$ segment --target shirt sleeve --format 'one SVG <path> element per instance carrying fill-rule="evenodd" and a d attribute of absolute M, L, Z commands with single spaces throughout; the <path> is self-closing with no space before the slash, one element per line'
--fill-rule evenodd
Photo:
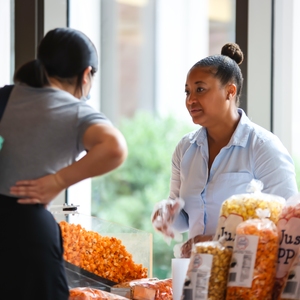
<path fill-rule="evenodd" d="M 77 125 L 77 130 L 78 134 L 77 139 L 77 146 L 79 150 L 80 151 L 84 151 L 83 138 L 84 134 L 88 127 L 94 124 L 99 124 L 97 123 L 111 125 L 112 127 L 112 123 L 103 113 L 96 111 L 93 107 L 83 102 L 79 104 L 78 108 Z"/>
<path fill-rule="evenodd" d="M 172 160 L 171 176 L 170 185 L 170 190 L 169 199 L 173 199 L 174 200 L 180 196 L 180 192 L 179 194 L 181 182 L 180 177 L 180 168 L 183 149 L 183 140 L 181 140 L 176 147 L 174 153 L 173 151 Z M 179 215 L 175 219 L 173 224 L 173 228 L 181 232 L 185 232 L 185 231 L 189 230 L 188 216 L 186 212 L 182 209 Z"/>
<path fill-rule="evenodd" d="M 258 148 L 255 152 L 253 160 L 254 162 L 254 172 L 255 178 L 263 182 L 264 186 L 262 192 L 266 193 L 280 196 L 286 199 L 298 193 L 298 190 L 296 180 L 295 169 L 293 161 L 287 150 L 280 141 L 278 137 L 274 136 L 274 138 L 264 142 Z"/>

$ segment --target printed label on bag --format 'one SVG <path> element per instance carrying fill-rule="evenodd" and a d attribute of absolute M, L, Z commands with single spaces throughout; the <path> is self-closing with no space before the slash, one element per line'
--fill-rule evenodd
<path fill-rule="evenodd" d="M 300 246 L 300 237 L 299 233 L 300 223 L 300 218 L 293 217 L 288 220 L 284 219 L 280 219 L 277 224 L 277 226 L 279 233 L 279 242 L 278 261 L 278 265 L 276 275 L 277 278 L 282 278 L 286 275 L 295 259 L 298 253 L 298 250 Z"/>
<path fill-rule="evenodd" d="M 236 229 L 237 225 L 238 225 L 244 221 L 243 217 L 241 215 L 235 214 L 230 214 L 228 217 L 222 216 L 219 217 L 218 224 L 215 237 L 214 240 L 219 240 L 220 237 L 225 236 L 225 246 L 232 249 L 233 248 L 236 234 Z"/>
<path fill-rule="evenodd" d="M 191 261 L 187 276 L 189 280 L 185 282 L 183 291 L 184 299 L 191 299 L 208 300 L 208 293 L 209 281 L 211 273 L 212 263 L 213 259 L 213 255 L 196 253 L 191 257 Z"/>
<path fill-rule="evenodd" d="M 289 272 L 286 284 L 281 296 L 281 299 L 299 299 L 300 297 L 300 255 L 298 255 L 293 264 Z"/>
<path fill-rule="evenodd" d="M 250 235 L 237 235 L 235 240 L 233 253 L 230 266 L 228 282 L 228 286 L 243 287 L 252 287 L 252 282 L 254 269 L 259 238 L 258 236 Z"/>

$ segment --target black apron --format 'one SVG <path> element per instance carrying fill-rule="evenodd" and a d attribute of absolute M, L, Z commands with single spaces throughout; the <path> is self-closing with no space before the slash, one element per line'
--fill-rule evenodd
<path fill-rule="evenodd" d="M 60 228 L 58 224 L 51 213 L 40 204 L 28 205 L 18 204 L 16 198 L 0 195 L 0 257 L 1 261 L 0 265 L 1 273 L 0 288 L 1 294 L 6 295 L 7 299 L 34 300 L 68 300 L 69 292 L 65 271 L 63 256 L 62 238 Z"/>

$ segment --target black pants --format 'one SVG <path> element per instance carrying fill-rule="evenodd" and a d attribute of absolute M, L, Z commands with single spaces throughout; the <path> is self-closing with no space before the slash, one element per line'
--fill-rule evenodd
<path fill-rule="evenodd" d="M 42 205 L 22 205 L 17 203 L 15 198 L 0 195 L 0 270 L 1 274 L 0 285 L 0 291 L 2 295 L 6 295 L 7 299 L 30 300 L 68 300 L 69 292 L 65 272 L 63 258 L 62 238 L 59 226 L 50 212 L 45 209 Z"/>

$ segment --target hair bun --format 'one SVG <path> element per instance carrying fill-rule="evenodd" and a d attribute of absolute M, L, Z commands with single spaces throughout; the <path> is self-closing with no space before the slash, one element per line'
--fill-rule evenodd
<path fill-rule="evenodd" d="M 234 43 L 227 43 L 222 47 L 221 54 L 229 57 L 232 59 L 239 65 L 243 62 L 244 57 L 243 53 L 238 44 Z"/>

